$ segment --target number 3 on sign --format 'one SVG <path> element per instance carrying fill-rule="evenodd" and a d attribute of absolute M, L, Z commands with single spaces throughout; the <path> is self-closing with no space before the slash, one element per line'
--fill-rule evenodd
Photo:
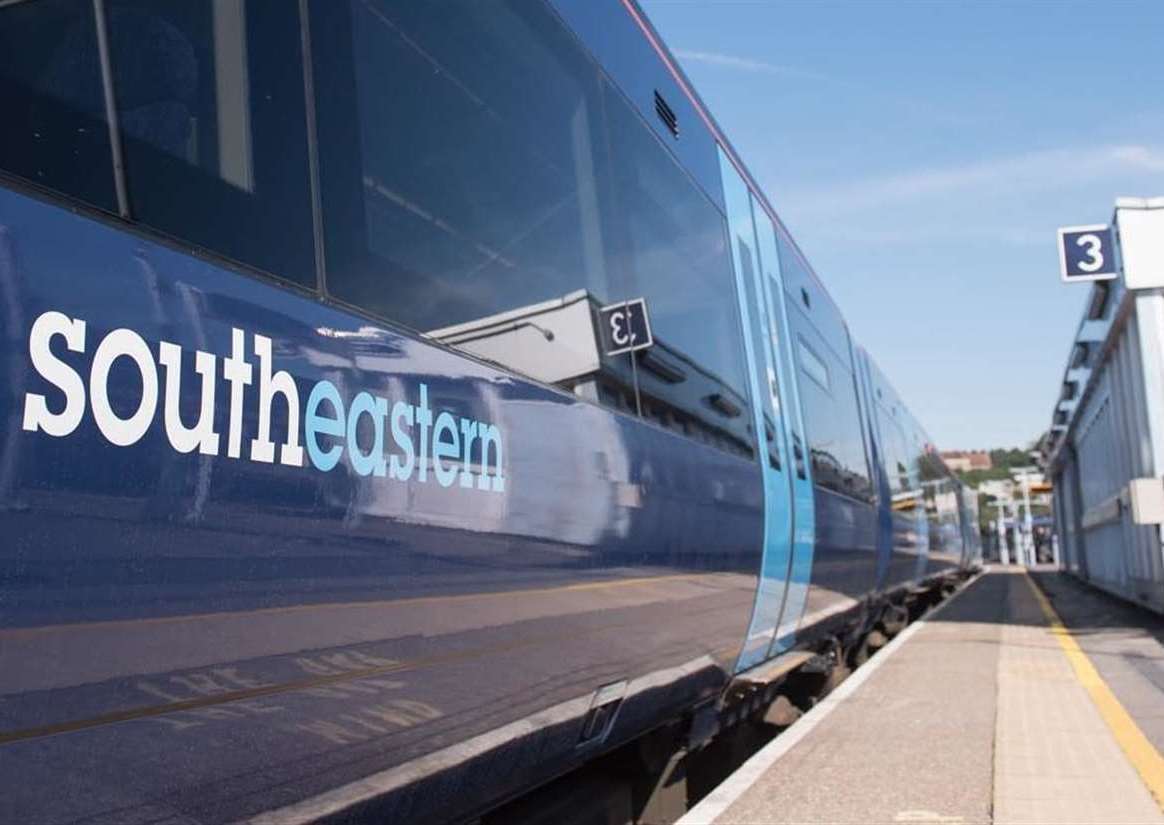
<path fill-rule="evenodd" d="M 1118 277 L 1116 264 L 1118 256 L 1113 228 L 1107 225 L 1088 225 L 1084 226 L 1063 227 L 1058 230 L 1058 246 L 1061 280 L 1068 282 L 1102 280 Z"/>
<path fill-rule="evenodd" d="M 630 329 L 627 317 L 630 307 L 620 312 L 611 313 L 610 318 L 611 334 L 613 343 L 619 347 L 623 347 L 633 345 L 637 337 L 634 331 Z"/>
<path fill-rule="evenodd" d="M 1105 261 L 1102 251 L 1102 242 L 1098 235 L 1091 233 L 1079 236 L 1076 240 L 1076 245 L 1084 249 L 1088 259 L 1079 261 L 1077 265 L 1079 269 L 1087 273 L 1094 273 L 1100 271 Z"/>
<path fill-rule="evenodd" d="M 600 324 L 597 330 L 602 340 L 601 344 L 605 355 L 614 355 L 648 348 L 653 344 L 645 299 L 635 298 L 599 308 Z"/>

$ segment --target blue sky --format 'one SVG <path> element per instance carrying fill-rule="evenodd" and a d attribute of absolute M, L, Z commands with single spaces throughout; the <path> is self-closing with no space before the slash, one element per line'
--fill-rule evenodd
<path fill-rule="evenodd" d="M 1164 2 L 786 2 L 714 2 L 639 0 L 844 311 L 855 337 L 869 349 L 942 449 L 1020 445 L 1046 428 L 1088 287 L 1058 282 L 1055 228 L 1064 225 L 1107 222 L 1117 195 L 1164 196 Z"/>

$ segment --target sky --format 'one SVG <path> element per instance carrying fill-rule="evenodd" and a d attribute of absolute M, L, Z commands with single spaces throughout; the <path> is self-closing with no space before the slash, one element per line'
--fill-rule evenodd
<path fill-rule="evenodd" d="M 1059 282 L 1056 227 L 1109 222 L 1117 196 L 1164 196 L 1164 2 L 988 2 L 789 2 L 785 0 L 639 0 L 642 6 L 839 305 L 856 340 L 868 349 L 941 449 L 1024 446 L 1046 429 L 1089 287 Z"/>

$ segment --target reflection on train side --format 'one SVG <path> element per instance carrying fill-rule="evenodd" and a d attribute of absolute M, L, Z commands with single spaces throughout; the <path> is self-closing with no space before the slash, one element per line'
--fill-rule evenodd
<path fill-rule="evenodd" d="M 748 399 L 721 378 L 663 339 L 656 339 L 652 347 L 637 352 L 608 355 L 602 348 L 596 326 L 600 300 L 584 289 L 563 296 L 426 333 L 432 338 L 546 383 L 555 384 L 583 398 L 630 412 L 638 412 L 659 426 L 745 457 L 752 457 L 754 440 L 746 411 Z"/>
<path fill-rule="evenodd" d="M 633 673 L 632 686 L 656 685 L 649 710 L 628 704 L 625 718 L 713 695 L 723 679 L 720 660 L 736 648 L 728 640 L 754 597 L 754 577 L 727 573 L 693 573 L 408 600 L 308 605 L 238 612 L 22 628 L 0 631 L 0 648 L 23 666 L 0 673 L 0 743 L 14 770 L 8 777 L 10 811 L 52 822 L 70 820 L 69 809 L 94 802 L 74 797 L 71 785 L 50 801 L 40 792 L 51 775 L 83 777 L 78 793 L 119 788 L 121 813 L 153 806 L 165 794 L 168 806 L 214 820 L 259 812 L 322 789 L 357 780 L 523 718 L 536 718 L 547 705 L 586 697 L 594 687 Z M 658 676 L 684 661 L 683 654 L 703 649 L 702 665 L 683 681 Z M 578 737 L 582 718 L 556 719 L 559 735 Z M 562 650 L 570 650 L 569 667 L 563 668 Z M 530 722 L 523 734 L 538 732 Z"/>
<path fill-rule="evenodd" d="M 922 492 L 925 512 L 928 523 L 929 556 L 936 561 L 955 565 L 961 562 L 963 551 L 962 536 L 960 530 L 960 503 L 958 483 L 953 477 L 940 477 L 922 481 Z"/>

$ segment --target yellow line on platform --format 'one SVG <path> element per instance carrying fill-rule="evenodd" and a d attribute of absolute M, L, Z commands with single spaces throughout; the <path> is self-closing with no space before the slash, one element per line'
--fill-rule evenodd
<path fill-rule="evenodd" d="M 1077 678 L 1087 691 L 1117 742 L 1159 805 L 1164 809 L 1164 757 L 1144 734 L 1104 680 L 1070 632 L 1062 622 L 1048 598 L 1030 575 L 1023 573 L 1048 621 L 1050 629 L 1070 663 Z"/>

